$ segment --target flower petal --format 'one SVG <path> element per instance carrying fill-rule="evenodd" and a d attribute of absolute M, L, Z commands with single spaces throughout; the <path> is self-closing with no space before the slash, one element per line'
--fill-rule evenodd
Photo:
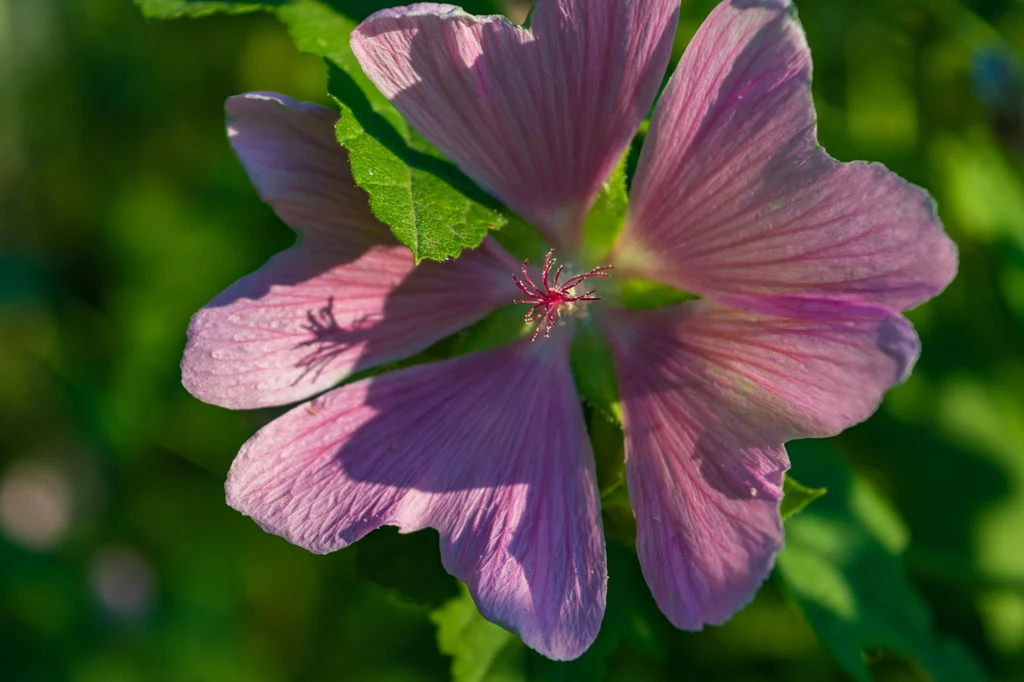
<path fill-rule="evenodd" d="M 351 173 L 347 153 L 335 140 L 334 127 L 339 115 L 330 109 L 314 104 L 299 102 L 281 94 L 256 92 L 230 97 L 225 105 L 229 141 L 262 199 L 272 206 L 281 220 L 298 231 L 305 238 L 321 232 L 335 238 L 340 234 L 344 235 L 354 254 L 362 253 L 369 246 L 396 243 L 388 229 L 371 216 L 367 195 L 355 186 Z"/>
<path fill-rule="evenodd" d="M 657 107 L 633 183 L 629 218 L 617 248 L 618 265 L 635 269 L 643 275 L 706 296 L 767 294 L 830 298 L 903 310 L 938 294 L 957 271 L 955 246 L 945 235 L 929 195 L 877 164 L 839 163 L 817 146 L 815 116 L 810 93 L 811 61 L 805 38 L 788 0 L 735 0 L 718 5 L 696 34 Z"/>
<path fill-rule="evenodd" d="M 380 11 L 363 22 L 352 34 L 352 48 L 367 75 L 407 118 L 414 128 L 484 188 L 534 224 L 558 247 L 575 249 L 587 210 L 648 112 L 668 63 L 678 9 L 678 0 L 538 0 L 530 29 L 523 29 L 498 16 L 474 17 L 451 5 L 421 4 Z"/>
<path fill-rule="evenodd" d="M 783 443 L 794 438 L 830 436 L 872 414 L 886 389 L 906 376 L 919 348 L 911 324 L 898 315 L 868 317 L 858 308 L 851 317 L 828 320 L 779 319 L 745 312 L 703 300 L 656 311 L 614 311 L 608 322 L 619 380 L 626 445 L 627 480 L 638 527 L 637 545 L 644 574 L 661 609 L 678 628 L 699 629 L 705 624 L 720 624 L 750 600 L 771 569 L 783 536 L 779 510 L 784 472 L 789 466 Z"/>
<path fill-rule="evenodd" d="M 381 525 L 395 525 L 407 532 L 430 526 L 440 531 L 443 563 L 450 572 L 466 582 L 484 616 L 520 634 L 526 644 L 555 659 L 578 657 L 596 637 L 605 606 L 606 568 L 593 458 L 568 365 L 567 336 L 542 344 L 519 343 L 494 350 L 400 370 L 344 386 L 295 409 L 268 425 L 245 444 L 231 469 L 227 484 L 228 502 L 270 531 L 319 554 L 346 546 Z"/>
<path fill-rule="evenodd" d="M 411 252 L 396 242 L 385 227 L 371 217 L 365 195 L 352 184 L 345 151 L 333 140 L 333 112 L 275 95 L 245 95 L 228 100 L 230 138 L 263 198 L 303 236 L 298 245 L 277 255 L 256 272 L 235 283 L 193 317 L 182 365 L 183 385 L 200 400 L 231 408 L 250 408 L 291 403 L 323 391 L 355 371 L 412 354 L 470 324 L 514 298 L 517 292 L 509 276 L 517 264 L 492 240 L 454 262 L 414 264 Z"/>

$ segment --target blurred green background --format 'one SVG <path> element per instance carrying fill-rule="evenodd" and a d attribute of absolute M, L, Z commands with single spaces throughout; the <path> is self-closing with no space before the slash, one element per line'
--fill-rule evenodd
<path fill-rule="evenodd" d="M 501 648 L 501 662 L 475 678 L 456 664 L 462 679 L 767 680 L 967 680 L 978 665 L 995 680 L 1024 680 L 1024 79 L 1024 2 L 1015 0 L 798 0 L 813 55 L 821 141 L 836 158 L 877 160 L 931 191 L 961 254 L 960 276 L 940 298 L 911 313 L 925 349 L 911 380 L 891 392 L 878 415 L 825 446 L 793 447 L 795 478 L 831 491 L 793 519 L 778 574 L 730 624 L 700 633 L 676 633 L 652 607 L 629 549 L 613 543 L 608 631 L 582 666 L 549 665 L 488 630 L 481 634 L 437 560 L 436 535 L 377 532 L 353 548 L 319 558 L 266 534 L 223 503 L 223 477 L 238 446 L 276 411 L 232 412 L 200 403 L 181 388 L 178 366 L 189 316 L 222 289 L 292 241 L 291 234 L 256 197 L 225 139 L 222 105 L 228 95 L 269 89 L 326 104 L 326 72 L 321 60 L 297 53 L 282 26 L 268 14 L 148 23 L 129 0 L 0 0 L 0 680 L 38 682 L 366 680 L 446 680 L 452 661 L 438 650 L 438 621 L 444 650 Z M 676 57 L 714 3 L 684 2 Z"/>

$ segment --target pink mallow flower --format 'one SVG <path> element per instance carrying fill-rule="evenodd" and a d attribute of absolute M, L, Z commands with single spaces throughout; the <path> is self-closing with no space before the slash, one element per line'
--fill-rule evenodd
<path fill-rule="evenodd" d="M 626 469 L 642 570 L 662 611 L 680 629 L 722 623 L 753 597 L 784 541 L 779 509 L 789 439 L 832 436 L 874 412 L 884 391 L 907 376 L 920 348 L 912 326 L 899 313 L 938 294 L 954 276 L 957 258 L 927 195 L 879 165 L 835 162 L 816 143 L 809 50 L 787 0 L 728 0 L 716 8 L 695 36 L 658 103 L 633 181 L 627 220 L 606 261 L 615 270 L 528 272 L 492 239 L 453 262 L 414 264 L 412 254 L 372 217 L 333 135 L 334 112 L 276 95 L 249 94 L 228 100 L 229 137 L 261 195 L 301 236 L 300 242 L 221 294 L 193 318 L 182 367 L 185 386 L 199 399 L 230 408 L 254 408 L 314 398 L 270 423 L 245 444 L 228 474 L 227 501 L 262 527 L 314 552 L 336 551 L 382 525 L 438 529 L 445 568 L 467 584 L 481 612 L 550 658 L 571 659 L 585 650 L 597 635 L 605 607 L 606 559 L 593 457 L 569 364 L 571 334 L 584 315 L 603 332 L 615 359 L 625 437 Z M 579 256 L 583 218 L 653 103 L 670 53 L 679 0 L 539 0 L 529 31 L 496 17 L 473 17 L 452 6 L 423 4 L 377 12 L 354 31 L 351 44 L 364 70 L 416 129 L 486 190 L 533 223 L 569 264 Z M 543 330 L 502 347 L 393 371 L 322 392 L 357 371 L 412 354 L 515 300 Z M 625 277 L 646 278 L 702 297 L 657 310 L 628 310 L 616 304 L 616 283 Z"/>

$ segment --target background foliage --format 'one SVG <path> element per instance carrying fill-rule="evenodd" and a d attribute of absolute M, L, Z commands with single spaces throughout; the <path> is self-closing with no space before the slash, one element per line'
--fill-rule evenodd
<path fill-rule="evenodd" d="M 328 104 L 328 70 L 320 59 L 300 53 L 275 15 L 259 12 L 175 22 L 147 22 L 128 0 L 0 0 L 0 646 L 5 680 L 276 682 L 286 680 L 655 680 L 1014 680 L 1024 680 L 1024 95 L 1024 3 L 1019 0 L 797 0 L 815 59 L 815 93 L 823 143 L 836 158 L 878 160 L 931 191 L 961 252 L 961 274 L 942 297 L 911 313 L 925 344 L 918 369 L 871 420 L 831 442 L 792 446 L 795 478 L 828 492 L 788 520 L 788 544 L 775 575 L 751 605 L 725 626 L 700 633 L 677 633 L 659 615 L 639 575 L 620 488 L 608 487 L 611 586 L 608 617 L 598 643 L 577 663 L 556 665 L 531 654 L 505 632 L 480 620 L 438 562 L 435 535 L 378 531 L 351 549 L 317 558 L 266 534 L 223 504 L 222 478 L 238 446 L 276 411 L 231 412 L 199 403 L 180 388 L 178 366 L 188 317 L 222 288 L 289 243 L 292 236 L 258 199 L 226 145 L 221 104 L 228 95 L 250 90 L 274 90 Z M 246 9 L 288 2 L 151 0 L 151 10 Z M 685 1 L 676 56 L 714 3 Z M 377 0 L 334 0 L 321 6 L 349 22 L 386 3 Z M 614 444 L 614 429 L 595 412 L 590 422 L 597 443 Z M 506 6 L 520 20 L 526 7 Z"/>

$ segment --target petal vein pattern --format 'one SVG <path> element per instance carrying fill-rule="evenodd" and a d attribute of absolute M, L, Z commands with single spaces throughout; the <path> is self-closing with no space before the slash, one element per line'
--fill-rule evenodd
<path fill-rule="evenodd" d="M 183 383 L 197 398 L 230 408 L 252 408 L 296 402 L 327 389 L 353 372 L 414 353 L 467 326 L 509 301 L 517 290 L 507 277 L 516 262 L 491 239 L 456 261 L 415 265 L 413 258 L 370 213 L 365 194 L 352 182 L 346 153 L 333 138 L 334 113 L 322 107 L 298 103 L 279 95 L 253 94 L 231 98 L 227 105 L 230 139 L 262 197 L 272 205 L 280 217 L 301 232 L 300 244 L 275 256 L 259 270 L 231 286 L 193 317 L 182 365 Z"/>
<path fill-rule="evenodd" d="M 553 659 L 578 657 L 596 637 L 605 606 L 606 568 L 593 458 L 568 365 L 567 334 L 544 345 L 521 342 L 499 349 L 397 371 L 339 388 L 296 408 L 258 432 L 243 448 L 230 471 L 227 487 L 229 503 L 258 522 L 262 527 L 316 553 L 342 548 L 382 525 L 395 525 L 408 532 L 430 526 L 441 532 L 442 560 L 449 571 L 466 582 L 484 616 L 520 634 L 527 644 Z"/>
<path fill-rule="evenodd" d="M 530 30 L 519 27 L 498 16 L 474 17 L 451 5 L 419 4 L 377 12 L 352 32 L 352 48 L 367 75 L 396 106 L 415 129 L 485 189 L 542 230 L 554 246 L 574 251 L 587 210 L 648 112 L 667 66 L 678 13 L 677 0 L 538 0 Z"/>
<path fill-rule="evenodd" d="M 791 303 L 799 299 L 834 299 L 860 305 L 880 305 L 895 311 L 912 307 L 939 293 L 956 272 L 956 248 L 945 235 L 928 194 L 877 164 L 835 162 L 817 143 L 814 110 L 810 92 L 811 60 L 804 35 L 787 0 L 764 0 L 760 2 L 724 2 L 715 9 L 693 39 L 658 104 L 633 183 L 629 217 L 616 249 L 617 265 L 631 268 L 644 276 L 719 300 L 734 296 L 759 308 L 751 296 L 782 296 Z"/>
<path fill-rule="evenodd" d="M 789 466 L 783 443 L 796 438 L 830 436 L 870 416 L 886 389 L 905 378 L 917 356 L 918 342 L 909 323 L 898 315 L 829 320 L 782 319 L 752 314 L 703 300 L 656 311 L 614 311 L 605 323 L 616 361 L 626 443 L 627 482 L 637 522 L 637 547 L 644 573 L 661 609 L 675 625 L 686 630 L 723 622 L 751 599 L 770 571 L 783 540 L 779 512 L 783 474 Z"/>

